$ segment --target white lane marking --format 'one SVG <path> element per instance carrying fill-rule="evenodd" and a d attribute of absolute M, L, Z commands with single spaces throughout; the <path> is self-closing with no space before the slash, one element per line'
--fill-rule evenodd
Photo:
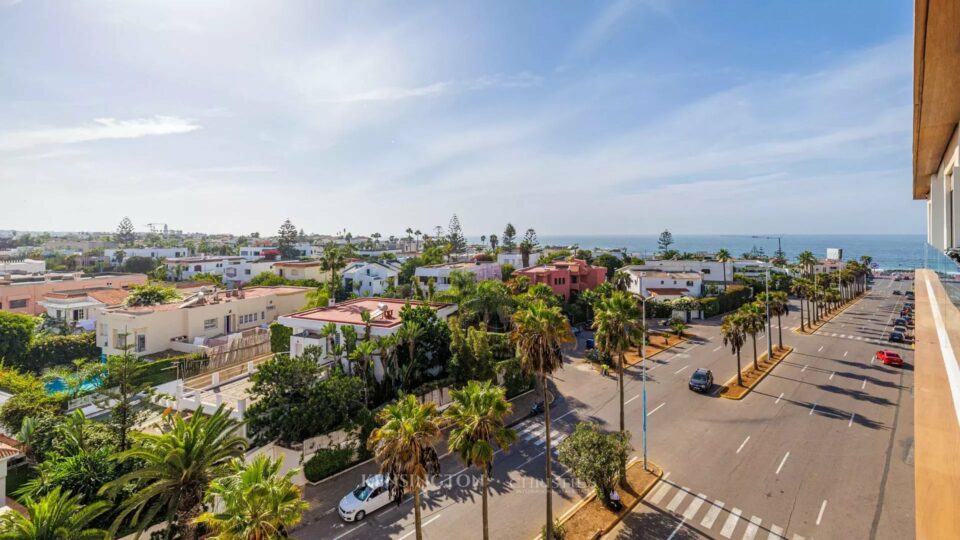
<path fill-rule="evenodd" d="M 820 525 L 824 512 L 825 509 L 828 501 L 824 500 L 822 504 L 816 521 L 816 525 Z"/>
<path fill-rule="evenodd" d="M 730 538 L 736 526 L 742 512 L 739 508 L 734 507 L 730 513 L 730 514 L 725 522 L 720 534 L 726 538 Z"/>
<path fill-rule="evenodd" d="M 862 383 L 861 389 L 865 389 L 866 383 L 867 383 L 867 379 L 865 378 Z"/>
<path fill-rule="evenodd" d="M 708 529 L 712 528 L 714 523 L 724 506 L 723 501 L 715 500 L 711 505 L 701 522 L 701 526 L 705 527 Z"/>
<path fill-rule="evenodd" d="M 694 498 L 683 513 L 684 520 L 693 519 L 694 516 L 705 501 L 707 497 L 705 494 L 699 493 Z"/>
<path fill-rule="evenodd" d="M 818 352 L 821 352 L 823 350 L 824 346 L 820 346 L 818 350 Z"/>
<path fill-rule="evenodd" d="M 794 534 L 793 539 L 791 540 L 804 540 L 806 539 L 802 536 L 798 534 Z"/>
<path fill-rule="evenodd" d="M 848 355 L 848 351 L 845 351 L 843 355 L 843 357 L 846 357 Z"/>
<path fill-rule="evenodd" d="M 814 404 L 811 408 L 808 414 L 808 415 L 812 415 L 812 414 L 816 408 L 817 404 Z"/>
<path fill-rule="evenodd" d="M 828 380 L 832 380 L 835 374 L 835 372 L 832 372 L 828 379 Z"/>
<path fill-rule="evenodd" d="M 779 403 L 784 394 L 782 391 L 775 402 L 775 404 Z"/>
<path fill-rule="evenodd" d="M 628 404 L 642 396 L 639 394 L 631 398 L 625 402 L 625 405 Z"/>
<path fill-rule="evenodd" d="M 553 421 L 557 421 L 567 416 L 576 412 L 576 410 L 572 410 L 554 419 L 552 419 Z"/>
<path fill-rule="evenodd" d="M 856 340 L 861 341 L 863 340 L 862 336 L 856 336 Z"/>
<path fill-rule="evenodd" d="M 439 512 L 436 516 L 425 522 L 421 525 L 421 529 L 425 527 L 435 521 L 436 521 L 440 516 Z M 416 533 L 416 529 L 414 529 L 414 530 L 399 538 L 399 540 L 403 540 L 408 537 Z"/>
<path fill-rule="evenodd" d="M 848 422 L 848 427 L 851 427 L 855 416 L 855 413 L 852 413 L 849 421 Z"/>
<path fill-rule="evenodd" d="M 807 369 L 808 365 L 804 365 L 804 366 L 801 370 L 801 372 L 803 372 Z"/>
<path fill-rule="evenodd" d="M 958 365 L 950 340 L 945 328 L 938 301 L 935 296 L 932 286 L 928 278 L 926 282 L 927 291 L 938 337 L 940 344 L 942 357 L 944 362 L 952 395 L 955 412 L 958 424 L 960 424 L 960 365 Z"/>
<path fill-rule="evenodd" d="M 783 535 L 783 528 L 776 525 L 770 525 L 770 533 L 767 540 L 776 540 L 784 538 Z"/>
<path fill-rule="evenodd" d="M 753 540 L 757 532 L 762 521 L 760 517 L 754 516 L 750 518 L 750 523 L 747 527 L 742 538 L 745 540 Z"/>
<path fill-rule="evenodd" d="M 751 436 L 747 436 L 737 450 L 736 453 L 739 454 L 749 440 Z"/>
<path fill-rule="evenodd" d="M 657 504 L 663 499 L 666 494 L 670 490 L 671 486 L 670 484 L 666 482 L 667 479 L 671 473 L 669 472 L 663 476 L 661 480 L 663 483 L 658 489 L 656 493 L 653 493 L 649 499 L 653 504 Z"/>
<path fill-rule="evenodd" d="M 333 538 L 333 540 L 339 540 L 359 530 L 364 526 L 369 524 L 371 522 L 364 522 L 359 525 L 350 529 L 342 534 Z"/>
<path fill-rule="evenodd" d="M 871 360 L 871 364 L 874 364 L 875 358 L 876 357 L 872 357 Z"/>
<path fill-rule="evenodd" d="M 780 475 L 779 474 L 790 454 L 790 452 L 786 452 L 776 471 L 776 475 Z"/>
<path fill-rule="evenodd" d="M 719 346 L 714 349 L 713 348 L 713 352 L 716 352 L 722 349 L 722 346 Z"/>
<path fill-rule="evenodd" d="M 667 505 L 666 508 L 669 511 L 673 512 L 678 508 L 680 504 L 685 498 L 688 492 L 688 488 L 684 487 L 680 487 L 682 488 L 678 491 Z"/>
<path fill-rule="evenodd" d="M 647 415 L 648 417 L 665 405 L 665 401 L 664 403 L 662 403 L 652 410 L 647 413 Z"/>
<path fill-rule="evenodd" d="M 677 526 L 673 531 L 668 537 L 667 540 L 672 540 L 677 533 L 683 526 L 685 523 L 686 519 L 684 519 L 679 522 Z"/>
<path fill-rule="evenodd" d="M 675 374 L 678 374 L 683 371 L 689 367 L 689 365 L 688 365 L 686 366 L 685 366 L 676 371 L 675 370 Z"/>
<path fill-rule="evenodd" d="M 845 323 L 841 323 L 840 325 L 841 327 L 845 327 Z"/>

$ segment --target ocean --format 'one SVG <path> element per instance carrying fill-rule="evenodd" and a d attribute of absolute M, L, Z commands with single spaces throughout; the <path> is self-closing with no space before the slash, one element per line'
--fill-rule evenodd
<path fill-rule="evenodd" d="M 827 248 L 842 248 L 844 260 L 857 259 L 862 255 L 870 255 L 880 268 L 890 270 L 924 267 L 926 235 L 912 235 L 783 235 L 781 241 L 782 248 L 789 260 L 794 261 L 800 252 L 808 250 L 819 258 L 825 258 Z M 671 248 L 683 252 L 713 252 L 724 247 L 736 258 L 756 247 L 771 255 L 777 250 L 777 239 L 756 238 L 746 235 L 690 235 L 674 234 Z M 648 257 L 657 251 L 657 242 L 659 235 L 537 235 L 542 246 L 578 246 L 582 248 L 622 248 L 641 257 Z M 479 238 L 470 238 L 475 242 L 479 242 Z"/>

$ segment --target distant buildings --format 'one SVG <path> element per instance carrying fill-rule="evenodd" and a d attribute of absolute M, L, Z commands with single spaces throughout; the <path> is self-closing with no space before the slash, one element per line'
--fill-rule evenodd
<path fill-rule="evenodd" d="M 531 285 L 538 284 L 548 285 L 554 292 L 566 301 L 572 301 L 576 295 L 585 290 L 591 290 L 606 281 L 606 268 L 593 266 L 580 259 L 554 261 L 546 264 L 519 269 L 514 272 L 513 276 L 525 276 L 529 278 Z"/>
<path fill-rule="evenodd" d="M 497 254 L 497 263 L 501 265 L 508 264 L 518 269 L 524 267 L 521 253 L 517 251 L 512 251 L 508 252 L 502 252 Z M 534 266 L 538 264 L 543 256 L 543 252 L 533 252 L 529 254 L 528 265 L 526 266 Z"/>
<path fill-rule="evenodd" d="M 44 273 L 46 270 L 46 262 L 43 260 L 35 260 L 18 256 L 0 256 L 0 274 L 23 274 Z"/>
<path fill-rule="evenodd" d="M 396 284 L 399 277 L 400 264 L 395 262 L 379 262 L 353 261 L 341 270 L 341 277 L 344 287 L 360 296 L 374 296 L 383 295 L 389 287 L 391 282 Z"/>
<path fill-rule="evenodd" d="M 144 257 L 156 259 L 163 259 L 183 257 L 189 255 L 189 250 L 185 247 L 164 248 L 158 247 L 149 247 L 139 248 L 132 247 L 128 248 L 104 249 L 104 258 L 113 264 L 122 264 L 123 261 L 132 257 Z"/>
<path fill-rule="evenodd" d="M 318 281 L 324 281 L 328 280 L 330 276 L 330 272 L 322 269 L 322 263 L 318 261 L 280 261 L 272 264 L 272 271 L 279 276 L 287 279 L 294 280 L 312 279 Z"/>
<path fill-rule="evenodd" d="M 432 278 L 436 291 L 444 291 L 450 288 L 450 274 L 455 271 L 462 271 L 472 273 L 477 282 L 485 280 L 501 280 L 502 276 L 500 263 L 490 262 L 480 261 L 476 262 L 462 262 L 423 266 L 416 268 L 415 277 L 424 287 Z"/>
<path fill-rule="evenodd" d="M 127 274 L 113 273 L 89 275 L 78 273 L 49 273 L 37 276 L 16 276 L 10 275 L 0 276 L 0 310 L 36 315 L 43 313 L 47 309 L 40 302 L 48 293 L 61 291 L 102 288 L 121 288 L 146 284 L 147 276 L 143 274 Z"/>

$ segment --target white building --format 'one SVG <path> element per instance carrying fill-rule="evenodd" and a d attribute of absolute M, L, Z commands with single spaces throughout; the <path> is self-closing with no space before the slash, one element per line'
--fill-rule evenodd
<path fill-rule="evenodd" d="M 132 247 L 128 248 L 104 249 L 104 257 L 114 264 L 118 264 L 132 257 L 145 257 L 157 259 L 164 259 L 185 257 L 189 254 L 189 250 L 185 247 L 164 248 L 156 247 L 137 248 Z"/>
<path fill-rule="evenodd" d="M 510 252 L 502 252 L 497 254 L 497 263 L 501 265 L 507 264 L 512 265 L 516 270 L 524 267 L 522 258 L 522 254 L 518 251 L 512 251 Z M 542 252 L 533 252 L 529 254 L 528 264 L 527 267 L 536 266 L 539 262 L 543 255 Z"/>
<path fill-rule="evenodd" d="M 120 306 L 129 295 L 131 291 L 127 289 L 110 287 L 93 287 L 95 288 L 65 290 L 48 292 L 38 304 L 43 307 L 50 318 L 74 324 L 83 329 L 93 331 L 95 322 L 95 315 L 100 308 Z"/>
<path fill-rule="evenodd" d="M 322 269 L 322 263 L 318 261 L 279 261 L 272 264 L 272 271 L 278 276 L 293 280 L 311 279 L 322 282 L 328 280 L 330 276 L 330 271 Z"/>
<path fill-rule="evenodd" d="M 260 260 L 274 253 L 278 253 L 277 246 L 244 246 L 239 248 L 239 256 L 240 256 L 248 260 Z"/>
<path fill-rule="evenodd" d="M 268 260 L 246 260 L 238 264 L 234 264 L 226 265 L 223 269 L 223 279 L 225 285 L 232 288 L 244 285 L 251 281 L 253 278 L 262 273 L 271 273 L 276 262 Z"/>
<path fill-rule="evenodd" d="M 700 297 L 703 292 L 703 275 L 697 272 L 668 272 L 656 270 L 641 270 L 634 266 L 620 268 L 629 274 L 632 279 L 628 291 L 647 297 L 655 297 L 659 299 L 671 299 L 685 296 L 694 297 Z"/>
<path fill-rule="evenodd" d="M 474 274 L 475 281 L 492 280 L 502 280 L 501 265 L 496 262 L 481 262 L 464 262 L 433 265 L 418 267 L 415 271 L 415 277 L 424 286 L 433 278 L 436 291 L 444 291 L 450 288 L 450 274 L 454 271 L 464 271 Z"/>
<path fill-rule="evenodd" d="M 27 274 L 44 273 L 46 270 L 46 262 L 43 260 L 35 260 L 22 257 L 0 257 L 0 274 Z"/>
<path fill-rule="evenodd" d="M 733 282 L 735 272 L 750 277 L 759 277 L 765 275 L 765 263 L 761 261 L 747 260 L 740 259 L 726 262 L 726 265 L 716 260 L 654 260 L 645 260 L 644 265 L 629 265 L 632 269 L 650 271 L 657 270 L 667 272 L 693 272 L 701 274 L 704 281 L 709 282 Z M 782 268 L 771 267 L 771 271 L 778 272 L 784 272 Z M 726 277 L 724 280 L 724 267 L 726 271 Z"/>
<path fill-rule="evenodd" d="M 344 287 L 355 292 L 360 296 L 378 296 L 384 294 L 391 281 L 396 284 L 399 277 L 400 264 L 395 262 L 377 262 L 355 261 L 347 265 L 341 272 L 341 277 Z"/>
<path fill-rule="evenodd" d="M 237 271 L 247 261 L 241 256 L 198 256 L 196 257 L 170 258 L 165 261 L 169 277 L 174 281 L 191 280 L 195 276 L 202 273 L 206 274 L 225 275 L 225 269 L 231 267 Z"/>

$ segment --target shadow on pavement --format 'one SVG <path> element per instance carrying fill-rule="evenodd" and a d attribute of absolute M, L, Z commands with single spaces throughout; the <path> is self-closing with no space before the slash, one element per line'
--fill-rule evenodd
<path fill-rule="evenodd" d="M 678 524 L 678 520 L 673 516 L 644 501 L 640 505 L 625 517 L 616 535 L 609 535 L 605 538 L 615 538 L 619 540 L 636 539 L 662 539 L 670 537 L 674 539 L 689 539 L 700 538 L 700 535 L 686 528 L 682 527 L 673 534 Z"/>

